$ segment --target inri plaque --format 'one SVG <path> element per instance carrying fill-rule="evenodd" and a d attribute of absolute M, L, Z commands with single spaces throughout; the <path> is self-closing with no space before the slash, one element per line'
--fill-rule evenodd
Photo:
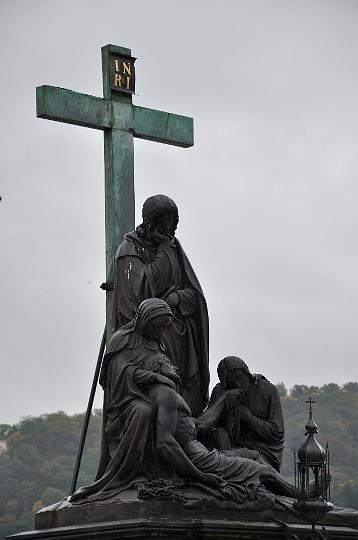
<path fill-rule="evenodd" d="M 136 58 L 128 56 L 111 54 L 109 58 L 110 67 L 110 84 L 111 90 L 115 91 L 128 93 L 133 94 L 135 93 L 135 67 L 134 65 Z"/>

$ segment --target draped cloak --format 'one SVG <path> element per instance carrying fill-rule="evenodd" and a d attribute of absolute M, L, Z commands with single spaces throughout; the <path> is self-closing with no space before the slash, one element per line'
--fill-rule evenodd
<path fill-rule="evenodd" d="M 173 477 L 173 471 L 167 464 L 160 460 L 154 451 L 154 434 L 155 412 L 151 401 L 145 392 L 146 385 L 156 383 L 156 375 L 153 370 L 160 371 L 162 364 L 168 362 L 162 347 L 145 340 L 138 332 L 132 332 L 137 322 L 133 321 L 120 330 L 114 333 L 108 344 L 101 371 L 100 382 L 104 390 L 103 423 L 100 463 L 95 482 L 88 486 L 82 487 L 72 496 L 72 500 L 83 499 L 92 500 L 107 498 L 130 487 L 135 482 L 156 478 Z"/>
<path fill-rule="evenodd" d="M 171 243 L 158 245 L 148 240 L 143 233 L 143 229 L 139 226 L 136 231 L 126 234 L 116 254 L 116 264 L 113 315 L 114 330 L 127 323 L 133 318 L 136 310 L 142 301 L 147 298 L 161 298 L 165 300 L 168 294 L 175 291 L 179 297 L 179 305 L 175 307 L 173 323 L 164 331 L 162 338 L 169 359 L 175 366 L 181 379 L 179 391 L 191 409 L 193 416 L 198 416 L 203 410 L 208 402 L 209 369 L 208 322 L 207 305 L 198 279 L 178 239 L 174 238 Z"/>
<path fill-rule="evenodd" d="M 213 389 L 208 409 L 204 413 L 203 418 L 209 426 L 223 426 L 228 432 L 233 447 L 240 447 L 258 451 L 266 461 L 278 471 L 280 470 L 284 445 L 284 424 L 280 399 L 276 387 L 262 376 L 254 376 L 255 382 L 251 383 L 246 395 L 245 405 L 249 408 L 251 415 L 250 427 L 240 421 L 240 404 L 228 411 L 225 407 L 225 390 L 220 382 Z"/>

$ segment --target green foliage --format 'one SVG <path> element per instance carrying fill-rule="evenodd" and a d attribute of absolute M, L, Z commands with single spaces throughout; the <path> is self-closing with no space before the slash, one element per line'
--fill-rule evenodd
<path fill-rule="evenodd" d="M 346 383 L 342 388 L 333 383 L 325 385 L 320 388 L 301 385 L 294 386 L 290 395 L 281 398 L 285 425 L 285 437 L 286 445 L 283 462 L 282 471 L 284 475 L 292 477 L 294 473 L 293 462 L 293 450 L 299 448 L 305 440 L 305 425 L 308 419 L 308 406 L 305 401 L 311 396 L 315 403 L 313 411 L 315 420 L 318 426 L 319 432 L 317 438 L 323 447 L 328 440 L 330 450 L 331 472 L 333 478 L 331 488 L 332 501 L 339 506 L 358 508 L 358 383 Z"/>
<path fill-rule="evenodd" d="M 0 539 L 20 531 L 32 529 L 34 525 L 34 513 L 42 507 L 58 501 L 68 494 L 73 472 L 83 421 L 83 414 L 69 416 L 62 412 L 36 417 L 25 417 L 19 424 L 12 426 L 0 423 L 0 439 L 6 439 L 8 449 L 0 455 Z M 358 508 L 358 383 L 350 382 L 341 388 L 335 384 L 327 384 L 320 388 L 303 385 L 296 385 L 289 394 L 283 382 L 277 385 L 281 397 L 286 431 L 286 444 L 282 469 L 283 474 L 292 479 L 294 474 L 293 461 L 293 450 L 299 448 L 305 440 L 305 427 L 308 417 L 308 406 L 305 402 L 310 396 L 317 402 L 314 406 L 314 418 L 319 427 L 318 438 L 322 445 L 329 441 L 331 457 L 332 487 L 332 501 L 341 506 Z M 100 450 L 102 416 L 100 411 L 95 410 L 92 414 L 79 477 L 78 485 L 84 485 L 92 482 L 96 473 Z"/>
<path fill-rule="evenodd" d="M 0 425 L 0 434 L 4 432 L 8 449 L 0 455 L 0 538 L 4 539 L 6 535 L 34 528 L 34 513 L 42 507 L 56 502 L 64 498 L 69 493 L 84 416 L 80 414 L 69 416 L 62 412 L 58 412 L 37 417 L 25 417 L 19 424 L 12 426 Z M 100 448 L 102 416 L 100 411 L 94 411 L 91 418 L 79 478 L 78 485 L 89 483 L 93 480 L 96 470 Z"/>
<path fill-rule="evenodd" d="M 281 383 L 276 384 L 276 387 L 278 391 L 278 393 L 281 399 L 286 396 L 287 396 L 288 392 L 286 387 L 284 383 L 283 382 L 279 382 Z"/>
<path fill-rule="evenodd" d="M 8 424 L 0 424 L 0 439 L 4 439 L 5 438 L 12 432 L 13 426 L 12 426 Z"/>

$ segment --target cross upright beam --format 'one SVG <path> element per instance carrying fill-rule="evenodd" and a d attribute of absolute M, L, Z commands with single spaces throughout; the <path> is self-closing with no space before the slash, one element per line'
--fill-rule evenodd
<path fill-rule="evenodd" d="M 104 131 L 105 193 L 106 268 L 106 284 L 113 283 L 114 260 L 115 252 L 125 233 L 134 229 L 135 202 L 134 185 L 134 152 L 133 137 L 187 148 L 193 145 L 193 119 L 188 117 L 133 105 L 131 87 L 134 83 L 134 60 L 130 49 L 107 44 L 102 50 L 103 98 L 93 96 L 47 85 L 38 87 L 36 91 L 37 113 L 38 117 L 100 130 Z M 112 333 L 112 312 L 113 292 L 109 284 L 106 291 L 106 324 L 108 340 Z"/>

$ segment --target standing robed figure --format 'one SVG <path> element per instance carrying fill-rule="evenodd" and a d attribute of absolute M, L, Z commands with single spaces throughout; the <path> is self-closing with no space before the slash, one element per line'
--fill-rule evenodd
<path fill-rule="evenodd" d="M 179 391 L 190 407 L 193 415 L 198 416 L 208 403 L 209 368 L 208 345 L 208 316 L 206 302 L 200 284 L 188 259 L 175 234 L 179 219 L 177 206 L 173 200 L 163 194 L 149 197 L 144 203 L 142 213 L 143 223 L 136 230 L 125 235 L 123 242 L 119 247 L 115 259 L 116 263 L 114 301 L 114 331 L 132 320 L 137 309 L 144 299 L 156 297 L 166 301 L 174 314 L 173 322 L 164 332 L 162 337 L 167 355 L 177 369 L 180 380 Z"/>

